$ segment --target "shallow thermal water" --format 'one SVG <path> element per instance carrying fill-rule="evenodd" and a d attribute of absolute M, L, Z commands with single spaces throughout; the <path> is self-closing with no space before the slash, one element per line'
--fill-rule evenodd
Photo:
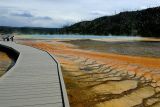
<path fill-rule="evenodd" d="M 61 35 L 57 34 L 51 35 L 46 35 L 48 34 L 45 35 L 41 34 L 43 35 L 38 34 L 35 34 L 31 35 L 17 35 L 17 37 L 21 38 L 36 39 L 108 39 L 106 38 L 111 39 L 111 38 L 115 39 L 119 39 L 130 40 L 139 39 L 142 37 L 134 37 L 131 36 L 129 37 L 121 35 L 123 36 L 115 36 L 117 35 L 113 36 L 109 36 L 103 35 L 105 36 L 101 35 Z"/>

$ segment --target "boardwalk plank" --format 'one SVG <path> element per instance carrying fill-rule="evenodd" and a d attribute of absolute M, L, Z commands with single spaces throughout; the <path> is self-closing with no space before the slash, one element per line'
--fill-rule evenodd
<path fill-rule="evenodd" d="M 14 43 L 6 43 L 2 42 L 4 43 L 0 43 L 1 45 L 5 45 L 14 49 L 20 53 L 18 60 L 14 67 L 5 74 L 0 78 L 0 107 L 61 107 L 66 106 L 64 107 L 69 107 L 69 103 L 66 104 L 66 101 L 64 101 L 63 95 L 67 93 L 63 93 L 65 89 L 62 89 L 61 84 L 65 85 L 60 80 L 58 68 L 57 64 L 48 53 L 28 46 L 21 45 Z"/>

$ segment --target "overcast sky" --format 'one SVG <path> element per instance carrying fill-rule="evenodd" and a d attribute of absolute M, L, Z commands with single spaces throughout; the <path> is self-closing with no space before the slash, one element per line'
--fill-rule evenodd
<path fill-rule="evenodd" d="M 16 26 L 21 27 L 25 26 L 40 27 L 61 27 L 65 25 L 69 25 L 74 23 L 77 22 L 85 20 L 91 20 L 98 17 L 107 15 L 111 15 L 124 11 L 137 10 L 144 9 L 149 7 L 153 7 L 160 6 L 160 0 L 0 0 L 0 26 Z"/>

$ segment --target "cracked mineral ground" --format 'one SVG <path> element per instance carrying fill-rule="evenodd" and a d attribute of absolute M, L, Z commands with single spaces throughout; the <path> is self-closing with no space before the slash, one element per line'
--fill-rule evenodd
<path fill-rule="evenodd" d="M 121 41 L 115 42 L 107 41 L 85 40 L 18 40 L 19 43 L 31 46 L 45 50 L 55 55 L 58 59 L 60 61 L 69 99 L 71 107 L 160 107 L 160 41 L 139 41 L 125 42 Z"/>

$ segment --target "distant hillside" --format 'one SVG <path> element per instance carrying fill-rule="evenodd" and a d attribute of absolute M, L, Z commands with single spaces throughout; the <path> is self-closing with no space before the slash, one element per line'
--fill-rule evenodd
<path fill-rule="evenodd" d="M 143 10 L 137 11 L 126 12 L 122 12 L 118 14 L 111 16 L 107 16 L 101 17 L 91 21 L 85 21 L 77 23 L 67 27 L 61 28 L 43 28 L 25 27 L 0 27 L 0 33 L 10 33 L 15 32 L 29 34 L 33 34 L 37 33 L 42 34 L 84 34 L 103 35 L 129 35 L 136 36 L 134 35 L 153 37 L 160 37 L 160 7 L 154 7 L 156 8 L 151 8 Z"/>
<path fill-rule="evenodd" d="M 12 27 L 4 26 L 0 26 L 0 33 L 11 33 L 16 32 L 14 33 L 28 34 L 52 34 L 60 32 L 59 31 L 59 29 L 57 28 L 46 28 L 32 27 Z"/>
<path fill-rule="evenodd" d="M 150 36 L 160 37 L 160 7 L 154 7 L 156 8 L 151 8 L 139 11 L 126 12 L 122 12 L 116 15 L 110 16 L 101 17 L 96 19 L 92 21 L 86 21 L 77 23 L 71 26 L 67 27 L 63 29 L 63 32 L 68 33 L 73 33 L 86 34 L 105 35 L 111 35 L 109 34 L 116 35 L 136 35 L 147 36 L 152 37 Z"/>

